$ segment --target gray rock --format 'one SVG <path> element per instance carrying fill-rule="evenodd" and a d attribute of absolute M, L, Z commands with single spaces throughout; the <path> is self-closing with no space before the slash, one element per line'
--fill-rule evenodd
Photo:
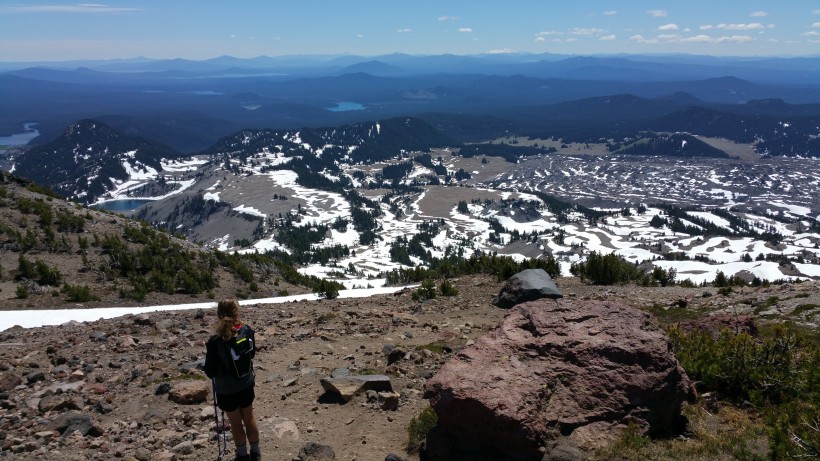
<path fill-rule="evenodd" d="M 355 375 L 346 377 L 334 378 L 321 378 L 320 383 L 326 391 L 338 395 L 346 402 L 350 401 L 356 394 L 369 390 L 380 391 L 393 391 L 392 384 L 389 377 L 384 375 Z"/>
<path fill-rule="evenodd" d="M 194 447 L 192 441 L 188 440 L 189 441 L 184 441 L 176 445 L 172 449 L 172 451 L 177 454 L 186 455 L 190 454 L 194 452 Z"/>
<path fill-rule="evenodd" d="M 26 380 L 28 384 L 33 384 L 37 382 L 43 381 L 45 380 L 45 376 L 43 372 L 39 371 L 35 371 L 26 375 Z"/>
<path fill-rule="evenodd" d="M 48 411 L 79 410 L 82 409 L 83 403 L 79 398 L 56 394 L 43 397 L 38 403 L 38 410 L 44 413 Z"/>
<path fill-rule="evenodd" d="M 171 384 L 167 382 L 166 382 L 159 384 L 155 390 L 155 395 L 159 396 L 160 395 L 168 394 L 172 388 Z"/>
<path fill-rule="evenodd" d="M 134 319 L 134 323 L 137 325 L 145 326 L 152 325 L 153 323 L 152 319 L 146 314 L 140 314 L 142 315 L 137 315 Z"/>
<path fill-rule="evenodd" d="M 92 341 L 99 342 L 103 342 L 107 341 L 108 336 L 105 332 L 99 331 L 92 331 L 89 336 Z"/>
<path fill-rule="evenodd" d="M 76 431 L 85 436 L 91 436 L 96 437 L 101 436 L 103 432 L 101 428 L 93 423 L 89 416 L 80 412 L 75 411 L 71 411 L 66 413 L 61 414 L 50 423 L 49 429 L 55 430 L 64 436 L 68 435 Z"/>
<path fill-rule="evenodd" d="M 301 448 L 297 458 L 300 461 L 330 461 L 335 460 L 335 453 L 331 447 L 314 442 L 308 442 Z"/>
<path fill-rule="evenodd" d="M 500 291 L 494 302 L 496 306 L 507 309 L 524 302 L 545 298 L 556 299 L 564 297 L 549 275 L 542 269 L 527 269 L 516 274 L 509 278 Z"/>
<path fill-rule="evenodd" d="M 151 461 L 151 452 L 147 449 L 143 447 L 139 447 L 141 448 L 137 448 L 136 452 L 134 453 L 134 457 L 139 461 Z"/>
<path fill-rule="evenodd" d="M 331 376 L 333 378 L 338 378 L 350 376 L 351 374 L 350 370 L 347 368 L 337 368 L 333 370 L 332 369 Z"/>

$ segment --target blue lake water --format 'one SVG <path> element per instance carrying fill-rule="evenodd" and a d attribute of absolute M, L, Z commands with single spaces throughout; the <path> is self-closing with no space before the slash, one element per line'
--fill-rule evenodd
<path fill-rule="evenodd" d="M 326 110 L 334 112 L 353 111 L 362 110 L 366 107 L 360 103 L 344 101 L 337 103 L 335 107 L 330 107 L 326 108 Z"/>
<path fill-rule="evenodd" d="M 0 146 L 20 146 L 25 145 L 40 134 L 39 131 L 33 128 L 38 123 L 27 123 L 23 125 L 23 132 L 14 134 L 10 136 L 0 137 Z"/>
<path fill-rule="evenodd" d="M 146 199 L 124 199 L 122 200 L 114 200 L 100 203 L 92 206 L 93 208 L 111 211 L 131 211 L 154 200 Z"/>

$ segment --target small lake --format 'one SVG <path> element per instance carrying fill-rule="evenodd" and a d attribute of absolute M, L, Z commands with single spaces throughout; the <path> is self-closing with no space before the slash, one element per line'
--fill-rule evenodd
<path fill-rule="evenodd" d="M 359 103 L 353 102 L 348 102 L 340 102 L 335 105 L 337 106 L 325 108 L 326 110 L 334 112 L 355 111 L 360 110 L 364 110 L 365 106 Z"/>
<path fill-rule="evenodd" d="M 92 206 L 92 208 L 110 211 L 130 211 L 148 203 L 153 202 L 153 200 L 147 199 L 123 199 L 121 200 L 113 200 L 99 203 Z"/>
<path fill-rule="evenodd" d="M 14 134 L 10 136 L 0 137 L 0 146 L 20 146 L 25 145 L 40 134 L 39 130 L 33 128 L 37 123 L 32 122 L 23 124 L 23 132 Z"/>

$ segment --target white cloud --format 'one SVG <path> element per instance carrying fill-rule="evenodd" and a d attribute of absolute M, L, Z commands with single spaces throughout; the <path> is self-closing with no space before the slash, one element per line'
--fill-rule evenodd
<path fill-rule="evenodd" d="M 568 38 L 564 41 L 567 42 L 575 42 L 579 39 L 575 38 Z"/>
<path fill-rule="evenodd" d="M 0 13 L 120 13 L 139 12 L 144 10 L 139 8 L 125 7 L 115 7 L 99 4 L 78 4 L 74 5 L 46 5 L 28 6 L 0 7 Z"/>
<path fill-rule="evenodd" d="M 357 38 L 364 38 L 364 34 L 360 33 L 358 35 L 357 33 Z"/>
<path fill-rule="evenodd" d="M 815 37 L 820 36 L 820 32 L 815 31 L 812 31 L 801 34 L 804 36 L 813 37 Z"/>
<path fill-rule="evenodd" d="M 542 36 L 536 36 L 535 41 L 540 42 L 545 42 L 546 40 L 546 38 Z"/>
<path fill-rule="evenodd" d="M 617 38 L 616 35 L 612 34 L 608 35 L 606 35 L 599 38 L 599 40 L 604 41 L 611 41 L 616 39 Z"/>
<path fill-rule="evenodd" d="M 812 24 L 812 28 L 820 28 L 820 22 L 816 22 Z"/>
<path fill-rule="evenodd" d="M 650 38 L 646 38 L 641 35 L 638 34 L 636 35 L 631 36 L 629 40 L 634 41 L 640 43 L 647 43 L 649 44 L 654 43 L 658 43 L 657 39 Z"/>
<path fill-rule="evenodd" d="M 740 35 L 716 37 L 708 36 L 710 35 L 701 34 L 695 36 L 685 37 L 678 40 L 682 43 L 689 43 L 693 42 L 706 43 L 746 43 L 754 40 L 753 38 L 747 35 Z"/>
<path fill-rule="evenodd" d="M 610 11 L 604 11 L 602 14 L 606 16 L 612 16 L 617 15 L 617 11 L 613 10 L 608 10 Z"/>
<path fill-rule="evenodd" d="M 715 37 L 705 34 L 700 34 L 692 36 L 684 36 L 677 34 L 661 34 L 653 38 L 647 38 L 640 35 L 635 35 L 629 38 L 632 41 L 649 44 L 664 43 L 745 43 L 755 40 L 747 35 L 739 35 Z"/>
<path fill-rule="evenodd" d="M 399 33 L 408 33 L 412 32 L 412 29 L 408 28 L 405 28 L 401 29 L 397 29 L 396 32 Z"/>
<path fill-rule="evenodd" d="M 666 31 L 677 30 L 679 29 L 678 25 L 673 23 L 669 23 L 658 27 L 657 30 L 660 31 Z"/>
<path fill-rule="evenodd" d="M 576 28 L 571 29 L 571 34 L 576 35 L 593 35 L 600 34 L 607 31 L 606 30 L 595 28 Z"/>
<path fill-rule="evenodd" d="M 507 48 L 502 48 L 504 49 L 496 49 L 490 50 L 486 53 L 489 54 L 508 54 L 515 53 L 515 51 L 511 49 Z"/>
<path fill-rule="evenodd" d="M 472 28 L 468 27 L 462 27 L 464 28 L 459 28 L 458 31 L 464 33 L 468 33 L 473 32 Z"/>
<path fill-rule="evenodd" d="M 757 11 L 753 12 L 748 16 L 753 17 L 767 17 L 768 15 L 768 13 L 764 11 Z"/>
<path fill-rule="evenodd" d="M 703 43 L 712 42 L 715 40 L 711 36 L 704 34 L 700 34 L 693 36 L 680 38 L 678 41 L 685 43 Z"/>
<path fill-rule="evenodd" d="M 665 10 L 661 9 L 656 9 L 654 10 L 650 10 L 646 11 L 646 13 L 654 17 L 667 17 L 669 13 Z"/>
<path fill-rule="evenodd" d="M 715 26 L 700 26 L 702 30 L 708 30 L 707 27 L 710 29 L 715 28 L 725 30 L 741 30 L 745 31 L 752 30 L 762 30 L 768 27 L 760 23 L 751 23 L 745 24 L 741 23 L 735 24 L 728 24 L 722 23 Z"/>
<path fill-rule="evenodd" d="M 438 19 L 440 21 L 454 21 L 458 20 L 458 17 L 446 15 L 442 15 L 444 16 L 439 16 Z"/>

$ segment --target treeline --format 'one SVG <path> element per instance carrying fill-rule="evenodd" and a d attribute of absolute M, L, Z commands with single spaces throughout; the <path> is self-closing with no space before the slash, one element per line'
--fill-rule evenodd
<path fill-rule="evenodd" d="M 608 146 L 609 151 L 625 155 L 652 156 L 695 157 L 728 158 L 728 154 L 721 150 L 711 146 L 691 135 L 680 133 L 669 135 L 653 134 L 641 136 L 626 143 L 613 143 Z"/>
<path fill-rule="evenodd" d="M 777 244 L 782 240 L 783 236 L 772 230 L 767 230 L 759 232 L 747 221 L 727 210 L 717 208 L 713 209 L 702 209 L 695 207 L 681 207 L 669 204 L 659 204 L 654 206 L 663 209 L 667 217 L 654 216 L 650 222 L 651 226 L 657 228 L 667 226 L 674 232 L 685 233 L 691 235 L 705 236 L 750 237 Z M 729 223 L 729 227 L 720 226 L 710 221 L 689 213 L 693 211 L 702 211 L 711 213 L 724 219 Z M 692 222 L 695 226 L 684 223 L 684 221 Z"/>
<path fill-rule="evenodd" d="M 389 253 L 392 261 L 408 266 L 414 266 L 410 256 L 414 256 L 421 260 L 423 264 L 430 264 L 433 259 L 431 252 L 425 248 L 433 247 L 433 239 L 439 232 L 440 222 L 434 221 L 425 221 L 417 225 L 418 232 L 413 235 L 408 239 L 407 236 L 399 236 L 391 245 Z"/>
<path fill-rule="evenodd" d="M 459 155 L 466 158 L 479 157 L 477 156 L 485 157 L 489 156 L 500 157 L 511 163 L 516 163 L 520 157 L 524 157 L 555 153 L 557 149 L 553 147 L 547 148 L 543 148 L 500 143 L 498 144 L 490 142 L 490 143 L 471 144 L 462 146 L 459 150 Z"/>
<path fill-rule="evenodd" d="M 443 258 L 431 258 L 428 263 L 428 267 L 422 267 L 394 269 L 381 274 L 385 278 L 388 285 L 397 285 L 420 282 L 429 279 L 443 279 L 466 275 L 483 274 L 495 275 L 500 280 L 504 280 L 521 271 L 527 269 L 540 268 L 544 270 L 552 277 L 560 276 L 560 268 L 557 262 L 551 255 L 542 259 L 528 259 L 518 262 L 510 257 L 484 253 L 479 251 L 465 259 L 460 252 L 448 248 Z"/>

